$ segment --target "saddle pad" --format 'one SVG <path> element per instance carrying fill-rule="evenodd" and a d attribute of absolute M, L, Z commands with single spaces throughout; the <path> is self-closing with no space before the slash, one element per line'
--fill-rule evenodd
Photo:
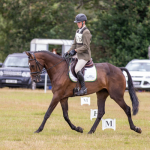
<path fill-rule="evenodd" d="M 92 82 L 96 80 L 97 78 L 97 71 L 95 65 L 92 66 L 94 67 L 89 68 L 85 68 L 84 78 L 85 82 Z M 71 81 L 76 82 L 77 82 L 77 78 L 73 76 L 75 75 L 72 74 L 72 72 L 70 68 L 69 66 L 69 76 L 71 80 Z"/>

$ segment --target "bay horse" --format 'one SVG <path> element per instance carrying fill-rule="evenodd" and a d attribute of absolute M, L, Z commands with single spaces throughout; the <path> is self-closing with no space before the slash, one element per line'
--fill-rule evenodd
<path fill-rule="evenodd" d="M 135 92 L 131 76 L 127 69 L 123 67 L 120 68 L 108 63 L 94 63 L 97 70 L 97 80 L 93 82 L 85 82 L 87 89 L 87 94 L 97 93 L 98 114 L 96 119 L 88 134 L 94 133 L 101 119 L 105 113 L 105 104 L 106 98 L 110 95 L 111 99 L 113 99 L 124 111 L 128 118 L 130 129 L 138 133 L 142 133 L 141 128 L 135 126 L 132 120 L 131 115 L 131 110 L 129 106 L 125 103 L 124 98 L 124 94 L 126 87 L 126 81 L 122 71 L 126 72 L 128 76 L 128 87 L 130 98 L 132 102 L 132 107 L 133 115 L 137 115 L 139 107 L 139 102 Z M 47 120 L 59 102 L 60 102 L 63 112 L 63 116 L 64 118 L 71 128 L 71 129 L 81 133 L 83 133 L 83 128 L 74 126 L 69 118 L 68 113 L 68 98 L 73 96 L 73 90 L 77 84 L 70 80 L 68 73 L 68 65 L 65 59 L 58 55 L 52 53 L 48 51 L 28 52 L 26 51 L 27 56 L 28 54 L 30 71 L 32 80 L 39 83 L 40 77 L 41 72 L 42 74 L 42 69 L 45 68 L 50 78 L 52 85 L 52 89 L 53 97 L 48 109 L 40 126 L 34 133 L 38 133 L 42 131 L 44 127 Z"/>

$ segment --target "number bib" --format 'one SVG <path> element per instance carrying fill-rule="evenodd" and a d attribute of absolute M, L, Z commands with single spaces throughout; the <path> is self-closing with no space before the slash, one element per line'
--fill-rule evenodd
<path fill-rule="evenodd" d="M 77 32 L 75 38 L 76 36 L 76 43 L 80 44 L 84 43 L 82 41 L 82 35 L 84 34 L 78 33 Z"/>

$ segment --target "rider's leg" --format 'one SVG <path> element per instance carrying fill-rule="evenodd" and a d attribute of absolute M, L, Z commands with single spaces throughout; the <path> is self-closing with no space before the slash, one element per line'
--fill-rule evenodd
<path fill-rule="evenodd" d="M 88 61 L 86 61 L 82 59 L 78 59 L 78 61 L 75 67 L 75 71 L 77 75 L 78 71 L 82 71 L 81 70 L 85 65 Z"/>
<path fill-rule="evenodd" d="M 84 77 L 81 71 L 81 70 L 85 65 L 85 64 L 88 62 L 82 59 L 78 59 L 78 61 L 75 68 L 75 73 L 76 71 L 77 77 L 78 78 L 80 85 L 81 83 L 81 88 L 79 92 L 77 94 L 78 96 L 83 95 L 87 93 L 87 88 L 85 86 Z"/>

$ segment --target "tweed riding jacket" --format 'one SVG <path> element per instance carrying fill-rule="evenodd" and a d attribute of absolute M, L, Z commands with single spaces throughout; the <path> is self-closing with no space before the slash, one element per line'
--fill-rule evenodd
<path fill-rule="evenodd" d="M 70 52 L 72 50 L 76 49 L 77 53 L 77 55 L 78 59 L 82 59 L 88 61 L 91 59 L 91 53 L 90 46 L 91 38 L 92 36 L 90 32 L 86 27 L 86 25 L 79 33 L 79 28 L 76 32 L 76 33 L 73 44 L 72 45 L 68 52 Z"/>

